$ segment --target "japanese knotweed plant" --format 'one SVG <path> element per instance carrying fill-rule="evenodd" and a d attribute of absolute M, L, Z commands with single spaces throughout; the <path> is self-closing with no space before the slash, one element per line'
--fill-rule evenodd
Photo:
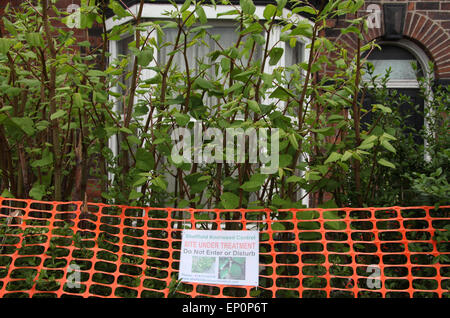
<path fill-rule="evenodd" d="M 289 2 L 290 11 L 286 11 L 288 1 L 278 1 L 265 7 L 262 16 L 256 16 L 256 8 L 251 0 L 242 0 L 239 6 L 223 1 L 231 10 L 217 14 L 218 18 L 226 16 L 234 21 L 236 42 L 224 48 L 218 35 L 213 33 L 211 22 L 206 18 L 204 1 L 187 1 L 182 5 L 173 4 L 173 8 L 167 12 L 167 20 L 149 21 L 143 22 L 137 15 L 133 25 L 119 25 L 112 28 L 110 39 L 119 39 L 133 30 L 135 39 L 128 46 L 132 58 L 125 56 L 115 61 L 113 65 L 129 64 L 128 83 L 122 86 L 122 94 L 116 94 L 123 106 L 123 126 L 114 173 L 114 184 L 104 196 L 123 202 L 133 202 L 158 206 L 193 207 L 255 208 L 260 207 L 285 208 L 302 206 L 302 199 L 314 191 L 331 192 L 338 186 L 334 174 L 347 175 L 351 170 L 354 174 L 356 191 L 361 193 L 356 202 L 362 202 L 361 163 L 379 149 L 366 147 L 380 137 L 360 130 L 361 103 L 359 96 L 363 62 L 362 54 L 374 46 L 370 43 L 363 46 L 362 34 L 366 30 L 364 17 L 348 20 L 348 27 L 340 31 L 355 35 L 359 46 L 349 49 L 343 44 L 331 41 L 324 36 L 328 20 L 356 12 L 363 3 L 358 1 L 332 1 L 320 8 L 298 1 Z M 172 151 L 179 140 L 170 135 L 175 129 L 181 127 L 205 133 L 212 129 L 223 131 L 229 128 L 240 129 L 244 132 L 250 129 L 277 129 L 279 133 L 279 164 L 273 173 L 264 173 L 261 163 L 251 162 L 248 150 L 241 161 L 232 161 L 222 153 L 211 162 L 177 161 Z M 304 62 L 288 65 L 282 63 L 287 47 L 295 47 L 299 42 L 306 43 L 309 54 Z M 217 48 L 193 62 L 189 54 L 191 48 L 206 47 L 213 42 Z M 209 141 L 196 145 L 194 140 L 191 153 L 207 148 Z M 113 6 L 117 16 L 132 16 L 120 6 Z M 382 144 L 389 148 L 392 136 L 384 134 Z M 333 75 L 326 75 L 324 68 L 334 66 Z M 158 59 L 158 52 L 170 52 L 165 59 Z M 309 14 L 311 20 L 299 19 L 299 14 Z M 376 164 L 390 164 L 381 158 Z M 167 37 L 168 30 L 175 36 Z M 144 72 L 151 76 L 138 76 Z"/>
<path fill-rule="evenodd" d="M 174 3 L 164 19 L 147 20 L 142 17 L 144 1 L 133 12 L 116 1 L 82 1 L 77 34 L 88 34 L 88 29 L 95 25 L 103 30 L 98 46 L 93 46 L 84 35 L 75 37 L 74 30 L 57 27 L 68 20 L 66 14 L 58 10 L 51 1 L 41 0 L 38 5 L 23 5 L 18 10 L 7 9 L 2 21 L 7 32 L 0 37 L 0 146 L 4 150 L 0 159 L 0 192 L 5 196 L 60 200 L 84 198 L 88 178 L 98 178 L 102 191 L 102 200 L 117 203 L 182 207 L 254 208 L 261 207 L 281 208 L 302 207 L 302 201 L 308 194 L 319 193 L 319 204 L 322 200 L 322 193 L 335 193 L 341 177 L 352 175 L 353 205 L 363 205 L 365 189 L 364 178 L 370 168 L 362 163 L 376 157 L 375 165 L 394 166 L 379 154 L 380 149 L 393 150 L 391 142 L 395 138 L 386 131 L 375 134 L 373 129 L 361 130 L 361 74 L 365 61 L 362 55 L 373 48 L 373 43 L 363 45 L 363 33 L 367 31 L 364 17 L 347 20 L 347 27 L 338 31 L 353 36 L 357 45 L 351 49 L 343 43 L 330 41 L 325 35 L 329 20 L 356 14 L 364 2 L 334 0 L 317 7 L 298 0 L 278 0 L 266 6 L 259 16 L 252 0 L 241 0 L 238 6 L 222 0 L 231 10 L 218 13 L 217 18 L 229 18 L 235 25 L 235 42 L 224 47 L 205 13 L 205 6 L 215 7 L 216 3 L 188 0 L 181 5 Z M 177 161 L 172 152 L 178 141 L 171 136 L 178 127 L 193 130 L 195 125 L 200 132 L 234 129 L 244 133 L 250 129 L 278 132 L 279 147 L 277 168 L 269 173 L 263 171 L 263 163 L 250 161 L 251 147 L 240 160 L 215 153 L 213 162 Z M 305 60 L 291 65 L 283 63 L 287 48 L 304 43 L 308 53 Z M 108 53 L 109 42 L 132 36 L 126 56 Z M 208 48 L 209 43 L 214 43 L 216 48 L 193 62 L 188 55 L 191 48 Z M 108 30 L 105 13 L 109 8 L 117 18 L 130 22 L 118 24 Z M 207 149 L 213 141 L 208 140 L 189 148 L 192 153 Z M 157 57 L 161 52 L 169 52 L 164 60 Z M 111 140 L 117 140 L 117 149 L 110 148 Z M 375 107 L 382 113 L 387 110 L 381 106 Z M 268 138 L 267 148 L 271 147 L 273 139 Z M 301 19 L 299 15 L 307 15 L 310 19 Z M 333 73 L 324 72 L 332 67 Z M 230 147 L 224 142 L 223 150 Z"/>

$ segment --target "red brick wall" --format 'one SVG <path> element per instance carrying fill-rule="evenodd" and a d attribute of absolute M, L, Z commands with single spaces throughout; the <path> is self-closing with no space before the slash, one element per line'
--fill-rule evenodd
<path fill-rule="evenodd" d="M 94 24 L 93 28 L 89 30 L 80 30 L 76 28 L 71 29 L 74 33 L 75 37 L 80 41 L 84 41 L 86 40 L 92 42 L 92 48 L 93 48 L 101 44 L 101 39 L 98 35 L 99 26 Z M 72 4 L 80 4 L 80 0 L 58 0 L 55 5 L 57 9 L 63 12 L 67 12 L 68 7 Z M 0 0 L 0 17 L 4 15 L 3 11 L 8 2 L 11 8 L 17 8 L 25 1 L 21 0 Z M 69 30 L 67 26 L 61 23 L 53 25 Z M 29 3 L 37 3 L 37 0 L 29 0 Z M 2 27 L 1 19 L 0 21 L 0 27 Z"/>
<path fill-rule="evenodd" d="M 450 0 L 438 1 L 426 0 L 410 1 L 400 0 L 394 1 L 372 0 L 367 0 L 363 9 L 365 10 L 369 4 L 378 4 L 382 10 L 383 3 L 406 3 L 407 9 L 403 31 L 404 38 L 408 39 L 419 45 L 426 53 L 430 59 L 435 65 L 435 78 L 441 80 L 450 79 Z M 365 41 L 380 39 L 384 33 L 383 21 L 384 17 L 381 10 L 381 28 L 371 28 L 365 36 Z M 349 35 L 338 36 L 337 30 L 329 30 L 328 34 L 338 40 L 346 43 L 354 47 L 356 43 L 355 39 Z M 345 26 L 345 22 L 337 21 L 336 28 Z M 360 15 L 368 13 L 360 11 Z"/>

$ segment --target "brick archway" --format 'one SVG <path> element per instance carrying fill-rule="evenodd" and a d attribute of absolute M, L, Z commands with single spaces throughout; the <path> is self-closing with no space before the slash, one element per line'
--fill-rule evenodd
<path fill-rule="evenodd" d="M 450 47 L 450 35 L 439 25 L 428 17 L 417 13 L 409 12 L 405 19 L 405 24 L 403 34 L 419 44 L 430 57 L 435 64 L 436 78 L 446 78 L 450 77 L 450 53 L 447 48 Z"/>
<path fill-rule="evenodd" d="M 439 79 L 450 78 L 450 52 L 447 47 L 450 47 L 450 34 L 437 23 L 427 16 L 414 12 L 408 12 L 405 18 L 403 33 L 404 37 L 414 42 L 421 47 L 421 48 L 435 64 L 435 78 Z M 365 43 L 382 38 L 384 31 L 382 24 L 380 28 L 371 28 L 368 32 L 364 34 Z M 336 41 L 345 43 L 348 47 L 352 48 L 356 47 L 357 43 L 355 37 L 348 34 L 341 35 L 337 37 Z"/>

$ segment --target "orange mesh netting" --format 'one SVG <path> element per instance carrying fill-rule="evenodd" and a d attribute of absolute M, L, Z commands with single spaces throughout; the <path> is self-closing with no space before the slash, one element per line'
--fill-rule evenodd
<path fill-rule="evenodd" d="M 257 210 L 211 210 L 135 207 L 76 202 L 47 202 L 0 198 L 0 297 L 259 297 L 449 297 L 450 280 L 449 243 L 441 238 L 448 234 L 444 228 L 450 224 L 450 207 L 412 207 L 319 209 Z M 211 285 L 177 282 L 181 242 L 182 228 L 190 229 L 229 230 L 260 230 L 260 271 L 258 287 Z M 76 273 L 81 280 L 81 285 L 71 284 Z"/>

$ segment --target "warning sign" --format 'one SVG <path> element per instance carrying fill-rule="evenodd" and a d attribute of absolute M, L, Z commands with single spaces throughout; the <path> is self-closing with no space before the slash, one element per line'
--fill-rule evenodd
<path fill-rule="evenodd" d="M 193 282 L 214 284 L 258 286 L 259 246 L 259 233 L 256 231 L 217 231 L 195 230 L 184 230 L 182 236 L 182 244 L 181 249 L 179 278 L 184 282 Z"/>

